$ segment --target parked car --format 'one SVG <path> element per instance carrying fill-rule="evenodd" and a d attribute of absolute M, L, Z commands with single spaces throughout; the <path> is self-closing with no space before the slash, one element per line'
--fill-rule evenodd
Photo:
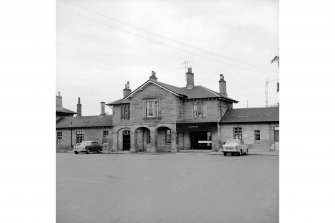
<path fill-rule="evenodd" d="M 237 139 L 229 139 L 231 140 L 227 140 L 227 142 L 223 144 L 220 150 L 223 154 L 225 156 L 228 154 L 236 154 L 240 155 L 240 156 L 244 154 L 247 155 L 248 153 L 248 146 L 243 143 L 243 140 Z"/>
<path fill-rule="evenodd" d="M 101 153 L 102 151 L 102 147 L 98 142 L 94 141 L 82 141 L 81 143 L 77 143 L 74 148 L 74 153 L 77 154 L 81 152 L 83 152 L 87 154 L 92 152 Z"/>

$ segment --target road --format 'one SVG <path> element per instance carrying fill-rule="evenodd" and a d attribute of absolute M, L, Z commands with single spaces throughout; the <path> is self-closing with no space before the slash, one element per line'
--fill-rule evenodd
<path fill-rule="evenodd" d="M 191 223 L 203 222 L 238 223 L 266 223 L 279 222 L 279 156 L 263 155 L 256 155 L 224 157 L 223 155 L 210 155 L 206 153 L 149 154 L 85 154 L 57 153 L 57 206 L 57 223 L 105 223 L 119 222 L 124 223 L 152 223 L 156 222 Z"/>

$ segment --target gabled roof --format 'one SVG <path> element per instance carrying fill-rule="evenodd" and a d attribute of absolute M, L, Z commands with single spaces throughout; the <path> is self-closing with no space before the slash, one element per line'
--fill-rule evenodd
<path fill-rule="evenodd" d="M 129 103 L 129 102 L 128 98 L 133 96 L 139 90 L 143 88 L 150 83 L 162 88 L 163 89 L 177 96 L 177 97 L 181 97 L 185 99 L 190 99 L 211 98 L 217 98 L 223 100 L 225 100 L 236 103 L 239 102 L 231 98 L 223 96 L 218 93 L 200 85 L 196 86 L 195 85 L 192 89 L 188 89 L 185 87 L 178 87 L 161 82 L 149 80 L 147 81 L 136 89 L 130 94 L 126 97 L 113 102 L 106 104 L 109 105 L 113 105 L 120 104 Z"/>
<path fill-rule="evenodd" d="M 248 108 L 232 109 L 228 110 L 222 118 L 220 122 L 223 123 L 264 123 L 275 122 L 279 122 L 279 107 L 262 107 L 260 108 Z"/>
<path fill-rule="evenodd" d="M 76 114 L 76 112 L 70 110 L 65 108 L 60 107 L 56 107 L 56 113 L 61 113 L 72 114 Z"/>
<path fill-rule="evenodd" d="M 62 128 L 78 128 L 97 127 L 108 127 L 112 126 L 112 115 L 108 115 L 104 116 L 89 116 L 69 117 L 65 117 L 61 119 L 56 123 L 56 127 L 57 129 Z"/>

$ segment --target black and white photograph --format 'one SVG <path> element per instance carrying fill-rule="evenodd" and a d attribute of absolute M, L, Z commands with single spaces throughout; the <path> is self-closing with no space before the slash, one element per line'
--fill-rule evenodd
<path fill-rule="evenodd" d="M 243 0 L 203 1 L 130 1 L 57 0 L 56 129 L 56 214 L 58 223 L 81 222 L 243 222 L 271 223 L 279 221 L 279 75 L 278 1 Z"/>
<path fill-rule="evenodd" d="M 40 0 L 23 1 L 1 1 L 0 8 L 0 131 L 1 140 L 0 169 L 0 222 L 54 223 L 239 223 L 334 222 L 335 189 L 333 136 L 335 123 L 333 94 L 335 84 L 333 61 L 335 49 L 335 22 L 334 5 L 325 1 L 249 0 Z"/>

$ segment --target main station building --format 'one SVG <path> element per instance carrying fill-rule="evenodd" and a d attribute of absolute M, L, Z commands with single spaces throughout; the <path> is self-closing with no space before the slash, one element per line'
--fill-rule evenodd
<path fill-rule="evenodd" d="M 87 126 L 82 125 L 70 126 L 69 123 L 81 123 L 80 120 L 84 121 L 85 117 L 80 115 L 76 117 L 64 117 L 57 121 L 57 136 L 63 135 L 56 140 L 58 145 L 64 147 L 74 140 L 76 143 L 82 140 L 93 140 L 103 143 L 108 143 L 112 150 L 138 152 L 176 152 L 184 150 L 217 150 L 226 139 L 240 138 L 252 148 L 273 149 L 278 149 L 279 141 L 279 107 L 233 109 L 233 104 L 239 102 L 227 96 L 226 82 L 222 73 L 219 78 L 219 92 L 212 90 L 200 85 L 194 86 L 194 75 L 191 68 L 187 69 L 185 87 L 179 87 L 159 82 L 154 70 L 147 81 L 133 91 L 131 90 L 128 81 L 123 90 L 123 98 L 106 104 L 114 111 L 110 116 L 104 114 L 104 103 L 101 104 L 103 110 L 99 116 L 86 116 L 93 125 Z M 78 131 L 81 135 L 79 141 L 77 135 Z"/>

